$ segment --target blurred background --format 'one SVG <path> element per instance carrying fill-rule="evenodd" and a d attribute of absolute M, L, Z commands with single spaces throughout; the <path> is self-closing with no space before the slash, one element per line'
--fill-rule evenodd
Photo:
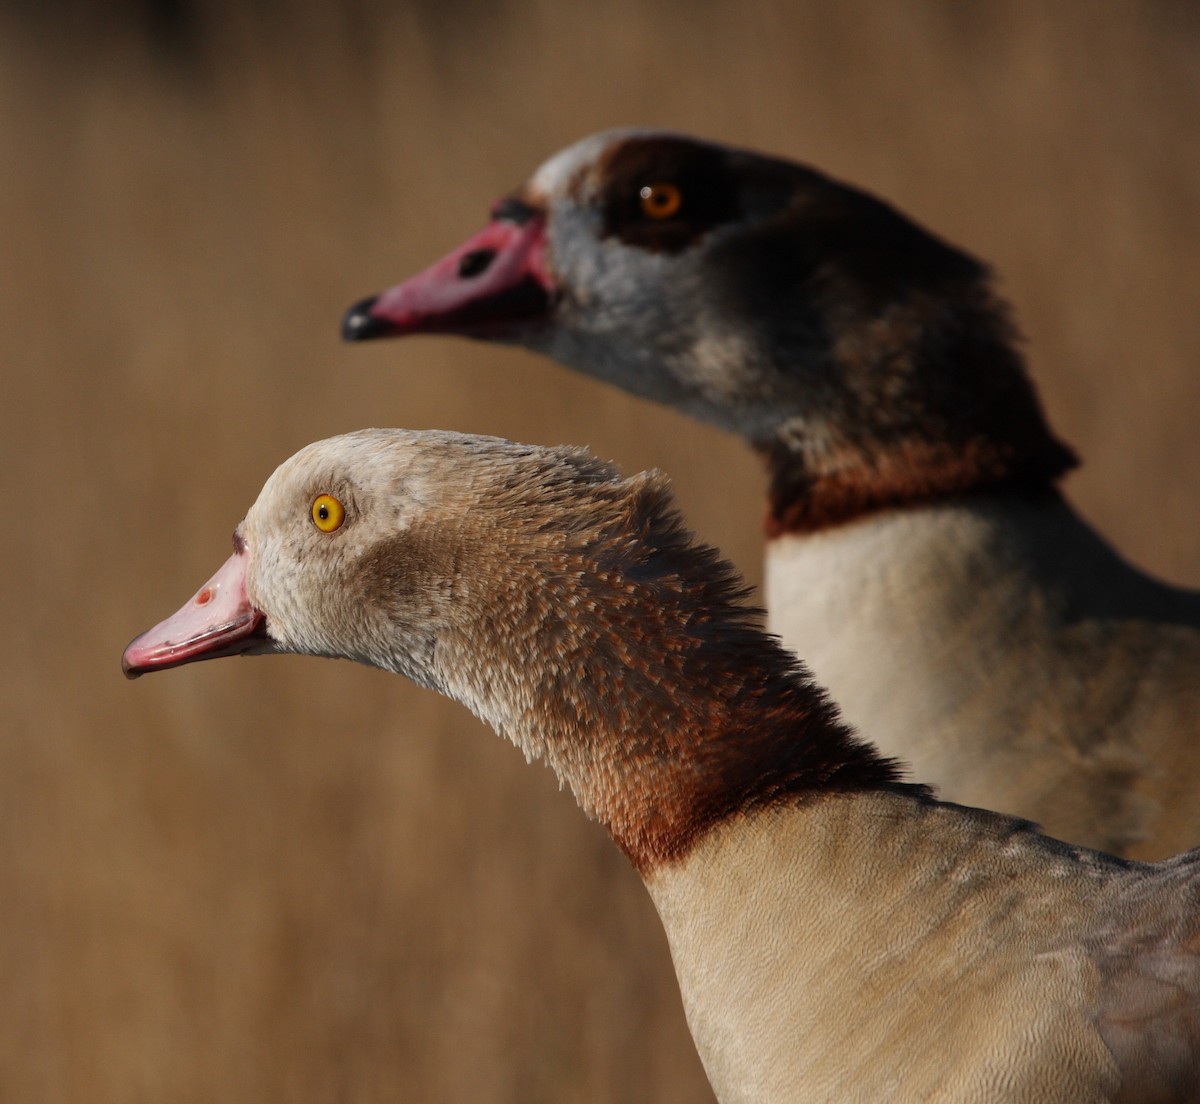
<path fill-rule="evenodd" d="M 307 441 L 366 425 L 432 426 L 589 446 L 628 469 L 667 469 L 693 525 L 759 580 L 762 473 L 739 442 L 518 352 L 435 338 L 347 347 L 337 337 L 343 308 L 428 264 L 483 224 L 489 203 L 559 147 L 599 127 L 661 124 L 807 161 L 880 194 L 995 265 L 1015 309 L 1051 420 L 1087 461 L 1067 486 L 1081 510 L 1133 560 L 1172 581 L 1200 585 L 1200 374 L 1200 7 L 1179 2 L 935 3 L 470 0 L 42 3 L 0 2 L 0 335 L 5 611 L 0 647 L 6 689 L 0 735 L 0 1100 L 26 1102 L 702 1101 L 710 1097 L 684 1023 L 664 940 L 641 883 L 551 777 L 452 705 L 378 671 L 293 657 L 207 663 L 127 685 L 117 667 L 126 640 L 178 607 L 227 556 L 229 534 L 274 466 Z"/>

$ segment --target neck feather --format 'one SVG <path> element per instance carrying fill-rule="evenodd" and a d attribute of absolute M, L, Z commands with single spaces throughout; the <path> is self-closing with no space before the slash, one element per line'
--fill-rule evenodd
<path fill-rule="evenodd" d="M 832 344 L 837 374 L 848 383 L 844 407 L 822 417 L 818 433 L 803 418 L 784 419 L 772 436 L 757 443 L 771 474 L 765 530 L 768 536 L 819 531 L 885 509 L 926 504 L 972 492 L 1004 490 L 1027 495 L 1052 494 L 1057 481 L 1078 463 L 1075 453 L 1052 433 L 1015 344 L 1015 335 L 1002 305 L 980 283 L 955 310 L 936 310 L 929 300 L 916 299 L 874 326 L 854 326 L 853 338 Z M 880 401 L 878 379 L 886 377 L 896 393 Z M 854 380 L 876 381 L 856 390 Z"/>
<path fill-rule="evenodd" d="M 488 574 L 506 577 L 446 650 L 448 689 L 533 757 L 545 757 L 583 807 L 600 821 L 640 871 L 680 857 L 713 826 L 753 809 L 828 792 L 897 786 L 898 767 L 856 738 L 795 658 L 757 626 L 758 612 L 741 604 L 745 593 L 732 568 L 712 549 L 692 543 L 659 476 L 586 487 L 590 501 L 546 525 L 506 526 L 489 545 Z M 461 658 L 471 653 L 500 658 L 475 674 Z"/>

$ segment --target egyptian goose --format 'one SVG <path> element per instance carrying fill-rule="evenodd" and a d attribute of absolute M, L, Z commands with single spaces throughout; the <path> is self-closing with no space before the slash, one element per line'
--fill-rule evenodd
<path fill-rule="evenodd" d="M 368 430 L 308 446 L 276 471 L 236 532 L 232 557 L 178 613 L 130 643 L 123 664 L 130 676 L 236 652 L 291 652 L 344 657 L 394 671 L 461 702 L 527 754 L 545 759 L 640 872 L 666 929 L 691 1030 L 717 1096 L 723 1102 L 872 1101 L 1075 1102 L 1200 1100 L 1200 852 L 1150 866 L 1059 843 L 1013 818 L 934 801 L 847 727 L 795 658 L 755 625 L 732 568 L 686 532 L 662 477 L 651 472 L 626 479 L 580 450 L 530 447 L 450 433 Z"/>
<path fill-rule="evenodd" d="M 1057 484 L 1076 459 L 1049 429 L 987 269 L 877 199 L 799 165 L 669 133 L 621 130 L 592 136 L 550 158 L 522 188 L 497 204 L 489 226 L 429 270 L 351 309 L 343 327 L 349 339 L 440 331 L 518 343 L 584 372 L 739 433 L 765 457 L 769 473 L 766 586 L 770 625 L 810 666 L 853 722 L 950 799 L 1029 817 L 1063 838 L 1133 857 L 1160 857 L 1200 842 L 1200 595 L 1163 585 L 1126 564 L 1064 501 Z"/>

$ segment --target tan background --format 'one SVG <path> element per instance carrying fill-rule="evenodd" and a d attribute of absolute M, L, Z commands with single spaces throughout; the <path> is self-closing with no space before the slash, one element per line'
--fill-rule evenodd
<path fill-rule="evenodd" d="M 568 140 L 614 123 L 663 124 L 804 159 L 880 193 L 996 265 L 1028 338 L 1031 360 L 1054 423 L 1088 460 L 1068 486 L 1079 506 L 1135 560 L 1176 581 L 1200 583 L 1200 376 L 1200 21 L 1190 3 L 965 4 L 509 2 L 220 5 L 214 0 L 147 34 L 138 9 L 83 4 L 38 16 L 32 4 L 0 5 L 0 362 L 3 366 L 3 732 L 0 738 L 0 1097 L 4 1102 L 673 1101 L 706 1099 L 656 922 L 636 877 L 553 781 L 457 708 L 379 672 L 294 657 L 210 663 L 127 685 L 116 666 L 126 639 L 177 607 L 227 555 L 229 533 L 274 465 L 308 440 L 368 424 L 450 427 L 543 442 L 583 442 L 629 469 L 668 469 L 692 522 L 758 580 L 761 473 L 740 443 L 519 353 L 435 339 L 347 348 L 336 339 L 342 309 L 429 262 L 481 225 L 489 202 Z"/>

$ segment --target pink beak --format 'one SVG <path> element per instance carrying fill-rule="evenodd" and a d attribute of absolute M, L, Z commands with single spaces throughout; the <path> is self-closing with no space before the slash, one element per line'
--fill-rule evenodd
<path fill-rule="evenodd" d="M 354 304 L 343 318 L 343 338 L 354 341 L 377 337 L 423 333 L 449 333 L 496 339 L 548 314 L 554 301 L 555 286 L 547 270 L 545 252 L 545 215 L 531 207 L 512 200 L 497 205 L 495 217 L 484 229 L 430 268 L 385 292 Z"/>
<path fill-rule="evenodd" d="M 126 648 L 122 658 L 123 672 L 131 679 L 151 671 L 162 670 L 193 662 L 236 654 L 270 645 L 265 630 L 266 616 L 251 604 L 246 595 L 245 582 L 249 554 L 242 542 L 235 536 L 235 552 L 194 597 L 176 613 L 132 641 Z"/>

